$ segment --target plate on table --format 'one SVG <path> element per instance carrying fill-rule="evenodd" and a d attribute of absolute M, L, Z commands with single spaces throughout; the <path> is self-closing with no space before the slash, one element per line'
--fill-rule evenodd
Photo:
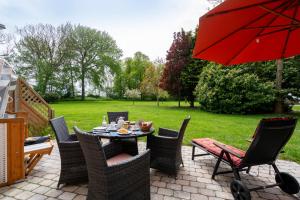
<path fill-rule="evenodd" d="M 100 126 L 98 127 L 96 127 L 92 130 L 95 132 L 106 132 L 106 129 L 108 128 Z"/>
<path fill-rule="evenodd" d="M 127 132 L 118 132 L 120 131 L 116 132 L 120 135 L 128 135 L 132 133 L 132 132 L 128 130 Z"/>

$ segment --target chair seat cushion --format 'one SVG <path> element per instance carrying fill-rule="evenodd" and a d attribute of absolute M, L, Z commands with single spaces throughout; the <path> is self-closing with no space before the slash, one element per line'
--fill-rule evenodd
<path fill-rule="evenodd" d="M 245 154 L 245 152 L 241 150 L 236 148 L 229 145 L 226 145 L 215 140 L 208 138 L 201 138 L 199 139 L 193 139 L 192 141 L 201 147 L 201 148 L 209 153 L 219 157 L 221 153 L 222 149 L 213 144 L 216 143 L 218 143 L 224 145 L 229 149 L 234 152 L 242 156 L 246 155 Z M 239 166 L 241 162 L 241 159 L 233 155 L 230 155 L 234 165 L 237 166 Z M 227 161 L 228 161 L 227 157 L 224 154 L 223 159 Z"/>
<path fill-rule="evenodd" d="M 107 165 L 109 166 L 118 164 L 123 162 L 133 157 L 133 156 L 130 155 L 126 153 L 122 153 L 105 160 L 107 161 Z"/>

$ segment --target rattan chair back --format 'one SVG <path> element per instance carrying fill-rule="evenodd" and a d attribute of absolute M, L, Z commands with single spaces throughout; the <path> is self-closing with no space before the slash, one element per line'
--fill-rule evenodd
<path fill-rule="evenodd" d="M 61 117 L 55 118 L 50 120 L 50 123 L 54 132 L 58 143 L 65 141 L 69 139 L 69 132 L 64 118 L 63 116 Z"/>
<path fill-rule="evenodd" d="M 107 112 L 108 118 L 108 123 L 111 123 L 112 121 L 117 122 L 120 117 L 123 117 L 126 122 L 128 119 L 128 111 L 124 111 L 122 112 Z"/>
<path fill-rule="evenodd" d="M 279 154 L 285 145 L 289 140 L 293 133 L 297 123 L 297 119 L 293 118 L 274 118 L 272 119 L 262 119 L 259 124 L 254 138 L 247 151 L 243 160 L 242 161 L 241 166 L 249 166 L 263 164 L 270 164 L 274 163 Z"/>

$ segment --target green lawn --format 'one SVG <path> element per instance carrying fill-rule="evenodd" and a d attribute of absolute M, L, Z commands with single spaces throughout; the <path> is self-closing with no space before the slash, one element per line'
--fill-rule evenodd
<path fill-rule="evenodd" d="M 215 114 L 202 111 L 198 108 L 192 109 L 188 108 L 185 103 L 183 108 L 178 108 L 176 102 L 163 102 L 160 107 L 157 107 L 155 102 L 135 102 L 135 106 L 129 101 L 118 101 L 90 100 L 85 102 L 75 101 L 68 101 L 56 103 L 51 105 L 54 109 L 57 117 L 58 116 L 64 115 L 70 129 L 75 125 L 84 130 L 90 130 L 94 127 L 100 125 L 102 121 L 102 116 L 106 114 L 107 111 L 129 111 L 129 116 L 130 120 L 137 120 L 142 119 L 152 121 L 155 128 L 162 127 L 177 129 L 180 127 L 182 120 L 188 115 L 192 116 L 186 132 L 184 140 L 184 144 L 188 145 L 193 138 L 207 137 L 214 138 L 222 142 L 230 144 L 242 149 L 246 149 L 249 143 L 245 140 L 251 137 L 260 119 L 266 117 L 273 117 L 279 115 L 262 115 L 239 115 Z M 300 162 L 300 129 L 298 125 L 292 138 L 286 147 L 285 153 L 281 155 L 281 158 Z M 298 106 L 295 110 L 300 110 Z M 293 115 L 299 115 L 299 113 Z"/>

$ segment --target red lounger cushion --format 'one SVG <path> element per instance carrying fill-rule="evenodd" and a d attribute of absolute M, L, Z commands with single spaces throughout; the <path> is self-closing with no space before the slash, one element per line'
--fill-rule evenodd
<path fill-rule="evenodd" d="M 120 153 L 122 154 L 119 154 L 108 159 L 107 160 L 107 165 L 110 166 L 117 164 L 118 164 L 127 160 L 131 158 L 132 158 L 132 156 L 128 154 L 124 153 Z"/>
<path fill-rule="evenodd" d="M 234 152 L 242 156 L 242 158 L 245 154 L 245 152 L 241 150 L 231 146 L 227 145 L 224 144 L 212 139 L 208 138 L 202 138 L 198 139 L 193 139 L 192 141 L 203 148 L 203 150 L 205 150 L 208 152 L 217 156 L 220 156 L 222 149 L 213 144 L 216 143 L 218 143 L 224 145 L 229 149 Z M 239 166 L 241 159 L 233 155 L 230 155 L 234 165 L 237 166 Z M 226 156 L 224 154 L 223 159 L 228 161 Z"/>

